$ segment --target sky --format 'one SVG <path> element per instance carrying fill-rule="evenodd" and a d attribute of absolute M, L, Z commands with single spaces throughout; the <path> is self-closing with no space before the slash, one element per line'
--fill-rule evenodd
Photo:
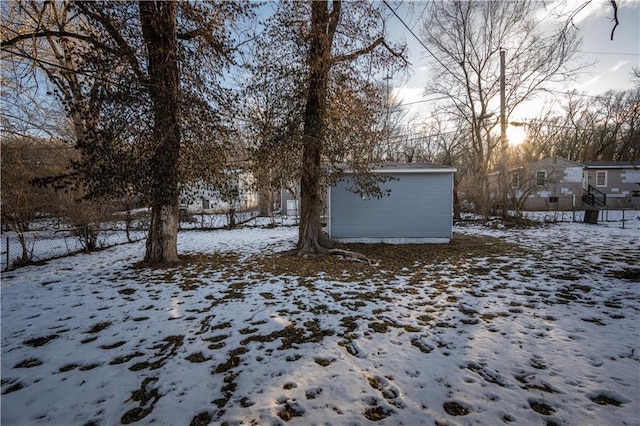
<path fill-rule="evenodd" d="M 583 39 L 583 45 L 580 51 L 581 59 L 598 62 L 583 74 L 577 77 L 577 81 L 556 89 L 562 91 L 576 90 L 591 95 L 597 95 L 610 90 L 623 90 L 633 87 L 630 77 L 632 66 L 640 66 L 640 1 L 618 1 L 618 10 L 619 26 L 615 29 L 614 39 L 610 40 L 611 32 L 613 28 L 612 9 L 608 2 L 596 0 L 588 2 L 576 0 L 562 0 L 555 2 L 547 2 L 549 8 L 562 5 L 572 10 L 583 4 L 588 3 L 575 17 L 573 21 Z M 395 94 L 406 103 L 418 102 L 430 98 L 423 96 L 424 87 L 429 78 L 428 53 L 393 15 L 390 19 L 390 36 L 406 39 L 410 53 L 411 69 L 408 76 L 403 76 L 395 79 Z M 420 37 L 421 16 L 425 3 L 415 2 L 409 7 L 402 3 L 396 12 L 412 29 L 414 33 Z M 533 102 L 514 112 L 511 119 L 517 121 L 536 116 L 541 106 L 541 102 Z M 429 116 L 432 105 L 427 102 L 409 105 L 410 115 Z"/>

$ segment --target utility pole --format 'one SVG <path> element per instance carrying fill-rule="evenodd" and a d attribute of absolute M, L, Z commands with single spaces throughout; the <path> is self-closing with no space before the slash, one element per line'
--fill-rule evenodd
<path fill-rule="evenodd" d="M 391 144 L 390 139 L 391 139 L 390 134 L 390 89 L 389 80 L 391 79 L 388 69 L 387 72 L 386 77 L 383 78 L 386 82 L 386 90 L 384 102 L 385 115 L 384 130 L 384 135 L 383 135 L 385 147 L 383 148 L 384 150 L 381 154 L 382 156 L 387 157 L 390 152 L 393 152 L 390 145 Z M 388 158 L 384 159 L 388 161 Z"/>
<path fill-rule="evenodd" d="M 506 93 L 505 70 L 505 50 L 501 48 L 500 53 L 500 109 L 501 131 L 500 137 L 501 137 L 502 160 L 506 163 L 507 140 L 506 129 L 507 124 L 506 119 Z"/>
<path fill-rule="evenodd" d="M 507 155 L 508 144 L 506 130 L 507 125 L 506 118 L 506 102 L 505 61 L 505 50 L 501 48 L 500 51 L 500 118 L 501 130 L 500 134 L 501 146 L 501 155 L 500 180 L 498 187 L 501 193 L 499 199 L 501 201 L 503 212 L 503 216 L 506 218 L 508 214 L 507 202 L 508 196 L 507 197 L 509 181 L 507 174 L 508 174 Z"/>

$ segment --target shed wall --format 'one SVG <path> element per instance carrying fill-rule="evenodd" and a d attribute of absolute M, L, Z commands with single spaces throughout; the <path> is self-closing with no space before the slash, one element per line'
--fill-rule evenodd
<path fill-rule="evenodd" d="M 453 173 L 401 173 L 393 176 L 399 180 L 389 181 L 381 185 L 383 190 L 391 190 L 390 195 L 379 198 L 366 199 L 347 190 L 351 185 L 349 177 L 333 186 L 330 191 L 330 205 L 329 232 L 331 237 L 337 239 L 370 239 L 374 240 L 397 239 L 450 239 L 452 235 L 452 191 Z"/>

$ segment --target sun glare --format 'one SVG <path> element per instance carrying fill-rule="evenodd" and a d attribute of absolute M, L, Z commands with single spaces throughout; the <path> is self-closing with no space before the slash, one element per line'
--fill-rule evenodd
<path fill-rule="evenodd" d="M 526 133 L 524 127 L 518 126 L 509 125 L 507 128 L 507 135 L 508 143 L 513 146 L 519 145 L 523 143 L 526 137 Z"/>

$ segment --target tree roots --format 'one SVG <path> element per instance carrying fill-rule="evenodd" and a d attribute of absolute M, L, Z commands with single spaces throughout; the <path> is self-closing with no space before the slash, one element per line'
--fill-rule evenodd
<path fill-rule="evenodd" d="M 354 251 L 347 250 L 336 248 L 337 243 L 326 235 L 322 235 L 316 240 L 307 241 L 303 244 L 298 244 L 299 248 L 297 250 L 296 255 L 302 257 L 306 257 L 311 254 L 326 254 L 342 256 L 366 262 L 369 266 L 373 266 L 374 264 L 369 258 L 362 254 Z"/>

